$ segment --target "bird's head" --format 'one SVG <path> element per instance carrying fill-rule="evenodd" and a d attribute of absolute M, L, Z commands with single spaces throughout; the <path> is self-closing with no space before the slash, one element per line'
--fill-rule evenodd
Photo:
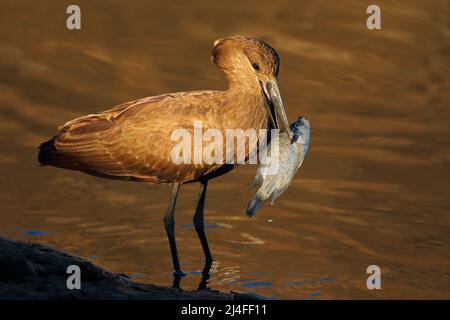
<path fill-rule="evenodd" d="M 286 130 L 289 126 L 285 113 L 278 86 L 278 77 L 280 61 L 278 54 L 272 47 L 262 40 L 240 36 L 233 36 L 216 40 L 213 47 L 212 60 L 226 76 L 232 88 L 237 88 L 255 90 L 260 90 L 269 112 L 272 123 L 275 128 L 280 128 Z"/>

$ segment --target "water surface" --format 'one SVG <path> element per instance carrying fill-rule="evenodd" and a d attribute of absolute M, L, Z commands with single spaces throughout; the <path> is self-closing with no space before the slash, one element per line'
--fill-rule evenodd
<path fill-rule="evenodd" d="M 449 7 L 446 1 L 382 1 L 382 31 L 368 31 L 365 26 L 365 9 L 370 3 L 358 1 L 285 1 L 229 4 L 209 1 L 152 4 L 147 1 L 76 1 L 82 9 L 82 31 L 68 31 L 65 27 L 65 1 L 3 1 L 0 9 L 0 235 L 20 240 L 44 242 L 71 253 L 87 258 L 111 271 L 125 273 L 138 280 L 163 285 L 171 285 L 171 259 L 162 221 L 169 197 L 170 186 L 104 180 L 69 171 L 36 165 L 36 147 L 55 133 L 58 126 L 77 116 L 98 111 L 125 101 L 167 92 L 227 88 L 224 79 L 209 59 L 213 40 L 227 35 L 240 34 L 262 37 L 277 49 L 281 57 L 280 85 L 288 116 L 292 121 L 298 114 L 309 118 L 312 125 L 310 151 L 295 180 L 274 206 L 265 205 L 253 221 L 246 218 L 245 208 L 252 195 L 249 185 L 255 173 L 255 166 L 244 166 L 210 183 L 205 213 L 210 244 L 215 260 L 209 285 L 211 289 L 253 292 L 267 297 L 297 299 L 450 298 L 449 137 Z M 183 269 L 189 274 L 181 283 L 184 289 L 194 289 L 200 281 L 203 255 L 191 221 L 199 186 L 182 186 L 176 213 L 178 247 Z M 382 290 L 372 292 L 366 288 L 366 267 L 373 264 L 382 267 Z"/>

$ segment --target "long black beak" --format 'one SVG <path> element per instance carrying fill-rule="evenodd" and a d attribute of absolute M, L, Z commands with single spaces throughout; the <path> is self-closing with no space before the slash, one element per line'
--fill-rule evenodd
<path fill-rule="evenodd" d="M 284 107 L 278 87 L 276 80 L 270 80 L 264 85 L 261 81 L 260 84 L 266 102 L 266 106 L 268 109 L 269 117 L 273 127 L 274 128 L 287 132 L 289 138 L 291 138 L 291 132 L 286 114 L 284 108 Z"/>

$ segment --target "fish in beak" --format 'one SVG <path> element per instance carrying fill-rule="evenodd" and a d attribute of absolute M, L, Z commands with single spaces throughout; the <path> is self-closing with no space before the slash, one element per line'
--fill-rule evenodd
<path fill-rule="evenodd" d="M 269 117 L 273 128 L 278 129 L 287 133 L 289 138 L 292 136 L 287 117 L 285 112 L 284 107 L 278 87 L 276 80 L 268 80 L 266 84 L 263 84 L 260 80 L 260 85 L 265 99 L 266 105 L 268 109 Z"/>

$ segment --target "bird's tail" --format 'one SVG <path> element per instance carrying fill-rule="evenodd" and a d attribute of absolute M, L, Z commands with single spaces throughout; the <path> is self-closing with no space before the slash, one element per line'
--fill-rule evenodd
<path fill-rule="evenodd" d="M 47 141 L 42 143 L 39 148 L 37 159 L 42 166 L 46 166 L 49 165 L 57 167 L 76 170 L 79 163 L 69 157 L 65 156 L 60 150 L 56 148 L 55 142 L 56 136 L 51 139 Z"/>
<path fill-rule="evenodd" d="M 261 207 L 264 202 L 264 200 L 260 195 L 256 194 L 250 202 L 247 207 L 246 211 L 246 215 L 250 217 L 253 217 L 256 213 L 257 210 Z"/>
<path fill-rule="evenodd" d="M 38 159 L 39 163 L 43 165 L 49 165 L 52 163 L 52 159 L 55 152 L 57 151 L 55 145 L 55 138 L 53 138 L 43 143 L 39 146 Z"/>

